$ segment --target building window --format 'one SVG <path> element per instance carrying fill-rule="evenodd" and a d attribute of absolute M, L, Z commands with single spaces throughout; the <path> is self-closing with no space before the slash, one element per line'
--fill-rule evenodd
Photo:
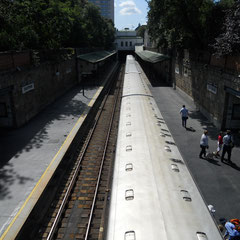
<path fill-rule="evenodd" d="M 128 42 L 126 40 L 125 44 L 126 48 L 128 46 Z"/>
<path fill-rule="evenodd" d="M 121 47 L 123 47 L 123 41 L 121 41 Z"/>
<path fill-rule="evenodd" d="M 130 40 L 129 45 L 132 46 L 132 42 Z"/>
<path fill-rule="evenodd" d="M 233 120 L 240 120 L 240 104 L 233 104 L 232 119 Z"/>
<path fill-rule="evenodd" d="M 0 103 L 0 117 L 7 117 L 7 108 L 6 103 Z"/>

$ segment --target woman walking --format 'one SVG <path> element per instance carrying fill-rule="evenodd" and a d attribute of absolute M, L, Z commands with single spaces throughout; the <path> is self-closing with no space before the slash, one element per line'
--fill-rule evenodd
<path fill-rule="evenodd" d="M 218 136 L 218 144 L 217 151 L 215 155 L 216 157 L 220 157 L 219 151 L 220 152 L 221 151 L 223 143 L 223 135 L 222 137 L 223 134 L 221 130 Z"/>

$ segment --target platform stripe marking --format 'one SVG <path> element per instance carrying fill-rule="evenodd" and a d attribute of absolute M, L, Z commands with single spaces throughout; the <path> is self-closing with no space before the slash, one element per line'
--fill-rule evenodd
<path fill-rule="evenodd" d="M 68 135 L 64 142 L 54 157 L 41 177 L 24 203 L 18 212 L 9 225 L 1 237 L 0 240 L 3 240 L 6 236 L 13 225 L 22 211 L 29 201 L 33 194 L 36 190 L 39 185 L 42 181 L 45 176 L 54 162 L 64 146 L 70 137 L 71 134 L 78 124 L 86 118 L 86 114 L 83 113 L 79 118 L 77 122 L 74 126 L 71 131 Z M 97 98 L 97 97 L 100 93 L 103 87 L 99 87 L 97 91 L 91 100 L 88 105 L 88 107 L 92 107 L 93 105 L 93 104 Z"/>

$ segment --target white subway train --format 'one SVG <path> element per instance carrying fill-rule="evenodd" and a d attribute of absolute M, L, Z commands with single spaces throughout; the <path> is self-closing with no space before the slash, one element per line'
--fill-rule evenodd
<path fill-rule="evenodd" d="M 156 104 L 147 85 L 146 78 L 141 68 L 135 60 L 131 55 L 127 56 L 119 128 L 110 205 L 110 210 L 106 240 L 184 240 L 219 240 L 223 239 L 187 167 L 182 157 Z"/>

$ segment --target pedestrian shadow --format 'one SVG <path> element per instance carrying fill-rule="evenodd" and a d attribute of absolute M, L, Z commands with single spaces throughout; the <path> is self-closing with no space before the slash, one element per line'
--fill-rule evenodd
<path fill-rule="evenodd" d="M 234 169 L 238 171 L 240 171 L 240 167 L 236 164 L 233 162 L 227 163 L 229 162 L 222 162 L 227 165 L 228 165 Z"/>
<path fill-rule="evenodd" d="M 205 157 L 205 160 L 212 164 L 213 164 L 220 167 L 222 165 L 218 163 L 220 162 L 219 161 L 214 159 L 210 159 L 208 158 L 206 159 Z"/>
<path fill-rule="evenodd" d="M 215 158 L 204 158 L 204 160 L 208 161 L 208 162 L 217 166 L 221 166 L 219 163 L 219 161 L 214 159 Z"/>
<path fill-rule="evenodd" d="M 194 128 L 190 127 L 186 127 L 186 129 L 187 131 L 196 132 L 196 130 Z"/>

